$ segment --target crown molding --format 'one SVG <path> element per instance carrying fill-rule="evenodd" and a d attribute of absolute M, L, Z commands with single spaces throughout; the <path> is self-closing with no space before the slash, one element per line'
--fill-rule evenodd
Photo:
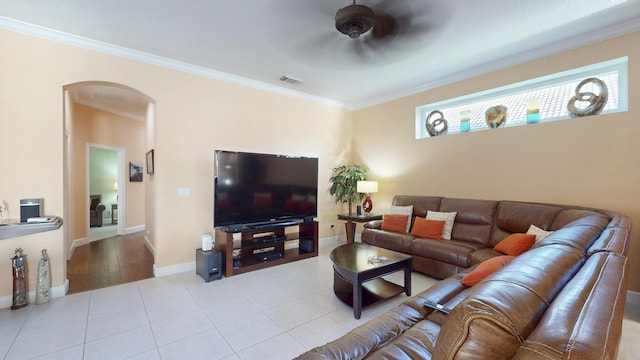
<path fill-rule="evenodd" d="M 85 49 L 166 68 L 248 87 L 277 94 L 337 107 L 352 110 L 349 104 L 335 100 L 317 96 L 238 76 L 151 54 L 90 39 L 5 17 L 0 16 L 0 29 L 23 34 Z"/>
<path fill-rule="evenodd" d="M 19 33 L 94 51 L 183 72 L 227 82 L 273 93 L 350 110 L 357 110 L 366 108 L 438 88 L 450 84 L 486 74 L 502 69 L 581 47 L 620 36 L 640 30 L 640 19 L 634 19 L 573 37 L 555 43 L 486 63 L 480 66 L 446 75 L 422 85 L 351 104 L 327 98 L 316 96 L 301 92 L 190 64 L 155 55 L 94 40 L 12 19 L 0 16 L 0 29 Z"/>

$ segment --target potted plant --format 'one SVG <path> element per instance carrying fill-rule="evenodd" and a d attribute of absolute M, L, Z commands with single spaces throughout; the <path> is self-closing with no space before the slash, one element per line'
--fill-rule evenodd
<path fill-rule="evenodd" d="M 357 181 L 366 180 L 367 171 L 364 168 L 357 164 L 352 164 L 350 165 L 344 165 L 333 168 L 333 175 L 329 180 L 331 183 L 330 194 L 335 197 L 336 203 L 348 203 L 349 213 L 351 216 L 352 212 L 352 203 L 363 201 L 365 194 L 357 193 Z"/>

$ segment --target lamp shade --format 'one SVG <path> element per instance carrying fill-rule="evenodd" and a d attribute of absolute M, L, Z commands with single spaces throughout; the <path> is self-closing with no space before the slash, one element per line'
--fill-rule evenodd
<path fill-rule="evenodd" d="M 357 192 L 360 193 L 374 193 L 378 192 L 378 182 L 376 181 L 357 181 Z"/>

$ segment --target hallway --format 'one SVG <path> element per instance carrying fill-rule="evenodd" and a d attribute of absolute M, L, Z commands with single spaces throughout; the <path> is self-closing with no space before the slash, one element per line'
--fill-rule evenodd
<path fill-rule="evenodd" d="M 67 294 L 71 294 L 149 278 L 153 278 L 153 256 L 144 244 L 144 232 L 121 236 L 114 236 L 87 244 L 76 248 L 71 259 L 67 261 L 67 276 L 69 280 L 69 290 Z"/>

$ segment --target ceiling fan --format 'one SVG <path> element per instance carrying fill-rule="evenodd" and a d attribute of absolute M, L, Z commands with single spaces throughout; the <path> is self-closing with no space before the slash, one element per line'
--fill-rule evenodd
<path fill-rule="evenodd" d="M 397 26 L 396 20 L 389 14 L 382 12 L 375 13 L 370 7 L 363 5 L 358 5 L 355 0 L 352 4 L 338 10 L 335 16 L 335 26 L 338 31 L 348 36 L 352 39 L 358 39 L 362 35 L 368 32 L 373 28 L 372 35 L 376 38 L 382 38 L 394 32 Z"/>
<path fill-rule="evenodd" d="M 296 51 L 289 53 L 290 56 L 297 57 L 306 65 L 313 59 L 315 66 L 325 66 L 333 70 L 348 71 L 360 68 L 363 64 L 381 66 L 415 55 L 415 50 L 425 48 L 433 38 L 439 34 L 435 27 L 440 28 L 446 23 L 454 3 L 436 0 L 312 0 L 308 1 L 290 0 L 275 3 L 283 4 L 281 14 L 300 14 L 309 31 L 291 31 L 290 23 L 286 21 L 278 22 L 276 39 L 289 39 L 282 45 L 295 44 Z"/>

